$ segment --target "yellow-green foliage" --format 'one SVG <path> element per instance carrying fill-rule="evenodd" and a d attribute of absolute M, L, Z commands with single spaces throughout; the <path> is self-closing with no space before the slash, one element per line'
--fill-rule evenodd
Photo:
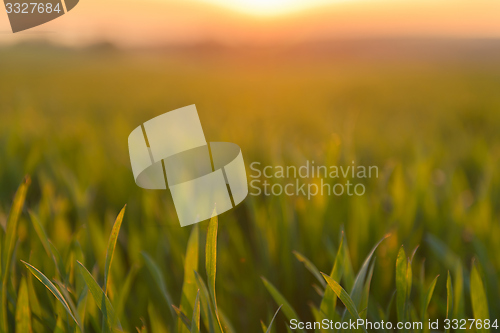
<path fill-rule="evenodd" d="M 27 45 L 0 49 L 0 235 L 2 290 L 1 330 L 7 332 L 108 332 L 121 329 L 127 332 L 286 332 L 286 319 L 297 316 L 304 320 L 367 318 L 373 320 L 469 318 L 500 318 L 500 220 L 500 72 L 497 60 L 481 63 L 471 59 L 460 62 L 424 59 L 363 60 L 295 55 L 285 52 L 247 53 L 240 51 L 145 54 L 60 49 Z M 307 158 L 319 165 L 378 165 L 380 178 L 365 180 L 366 194 L 362 197 L 259 197 L 249 196 L 238 208 L 193 227 L 180 228 L 169 191 L 147 191 L 134 185 L 127 148 L 127 136 L 136 126 L 157 115 L 192 103 L 197 105 L 208 141 L 231 141 L 241 146 L 247 167 L 253 161 L 276 165 L 303 165 Z M 407 258 L 406 250 L 421 246 L 413 258 Z M 370 253 L 373 246 L 390 232 L 391 236 Z"/>

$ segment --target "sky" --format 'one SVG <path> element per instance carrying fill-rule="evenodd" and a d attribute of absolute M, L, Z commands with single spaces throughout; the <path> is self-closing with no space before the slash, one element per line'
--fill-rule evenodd
<path fill-rule="evenodd" d="M 343 38 L 418 37 L 483 38 L 500 38 L 500 1 L 494 0 L 81 0 L 77 7 L 65 15 L 42 26 L 12 35 L 5 10 L 0 12 L 0 43 L 14 43 L 28 39 L 47 39 L 70 45 L 83 45 L 106 41 L 125 47 L 148 47 L 169 44 L 188 44 L 207 41 L 231 44 L 266 43 L 295 43 L 304 41 Z"/>

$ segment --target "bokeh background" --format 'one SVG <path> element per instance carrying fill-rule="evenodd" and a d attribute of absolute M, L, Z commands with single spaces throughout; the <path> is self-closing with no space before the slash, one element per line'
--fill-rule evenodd
<path fill-rule="evenodd" d="M 247 167 L 256 160 L 264 165 L 302 165 L 308 160 L 324 165 L 378 165 L 380 178 L 365 180 L 366 193 L 363 197 L 249 197 L 239 207 L 218 217 L 217 299 L 227 332 L 261 332 L 261 319 L 267 326 L 280 303 L 262 282 L 263 276 L 278 289 L 303 320 L 313 320 L 325 289 L 294 255 L 297 250 L 327 274 L 331 271 L 343 232 L 349 253 L 344 264 L 344 277 L 339 281 L 348 291 L 371 248 L 388 232 L 392 235 L 377 249 L 368 307 L 363 316 L 396 320 L 396 305 L 388 306 L 394 293 L 396 257 L 402 244 L 408 255 L 420 244 L 413 263 L 412 319 L 425 317 L 420 310 L 432 279 L 440 274 L 427 317 L 445 319 L 447 314 L 446 278 L 449 270 L 458 296 L 451 312 L 458 318 L 475 318 L 471 299 L 480 292 L 470 284 L 470 273 L 476 266 L 482 279 L 491 319 L 499 318 L 500 238 L 500 175 L 496 169 L 500 158 L 500 3 L 492 1 L 378 1 L 301 1 L 295 0 L 243 1 L 83 0 L 72 12 L 50 23 L 22 33 L 11 34 L 6 13 L 0 13 L 0 215 L 3 245 L 14 193 L 26 174 L 32 180 L 19 222 L 14 258 L 8 284 L 8 318 L 14 331 L 17 299 L 22 283 L 27 279 L 33 332 L 71 331 L 75 329 L 55 298 L 32 276 L 20 260 L 28 261 L 51 279 L 62 280 L 74 302 L 79 304 L 84 285 L 74 264 L 78 258 L 102 285 L 108 237 L 120 208 L 127 206 L 112 265 L 108 294 L 125 331 L 180 332 L 182 325 L 170 317 L 171 306 L 163 298 L 141 255 L 146 252 L 158 266 L 174 304 L 179 307 L 188 270 L 194 267 L 205 277 L 205 238 L 208 222 L 200 223 L 199 258 L 185 251 L 193 227 L 180 228 L 169 192 L 142 190 L 134 184 L 127 148 L 127 135 L 139 124 L 159 114 L 195 103 L 208 141 L 231 141 L 241 146 Z M 87 331 L 100 332 L 102 316 L 91 296 L 81 307 Z M 58 265 L 48 256 L 27 212 L 33 212 L 60 256 Z M 287 315 L 280 312 L 272 330 L 286 333 Z M 337 310 L 341 314 L 344 306 L 338 301 Z"/>

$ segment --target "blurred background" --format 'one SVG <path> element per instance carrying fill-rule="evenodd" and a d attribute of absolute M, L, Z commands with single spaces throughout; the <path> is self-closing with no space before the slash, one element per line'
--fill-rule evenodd
<path fill-rule="evenodd" d="M 299 250 L 322 271 L 330 273 L 343 230 L 349 247 L 350 263 L 356 273 L 372 246 L 387 233 L 393 234 L 378 249 L 367 314 L 374 319 L 379 308 L 386 308 L 395 289 L 394 272 L 397 253 L 402 244 L 409 254 L 419 244 L 414 272 L 424 278 L 415 283 L 415 307 L 423 301 L 417 295 L 424 292 L 435 275 L 441 274 L 429 312 L 430 319 L 446 317 L 446 271 L 464 277 L 462 302 L 455 306 L 459 318 L 473 318 L 469 277 L 472 259 L 478 264 L 488 298 L 491 318 L 499 318 L 500 238 L 500 173 L 496 170 L 500 157 L 500 1 L 402 0 L 233 0 L 82 0 L 72 12 L 42 26 L 12 35 L 5 11 L 0 12 L 0 222 L 5 229 L 14 194 L 26 173 L 33 179 L 21 219 L 12 288 L 14 297 L 20 280 L 29 274 L 19 259 L 30 262 L 50 278 L 57 274 L 52 260 L 46 255 L 26 212 L 35 212 L 66 266 L 70 283 L 76 278 L 70 274 L 76 256 L 102 282 L 107 241 L 116 215 L 124 205 L 128 205 L 113 264 L 109 297 L 120 309 L 120 321 L 127 332 L 144 325 L 151 332 L 171 331 L 175 323 L 167 314 L 171 306 L 162 299 L 143 263 L 141 252 L 149 253 L 161 269 L 176 305 L 181 299 L 188 236 L 193 227 L 180 228 L 169 191 L 146 191 L 135 186 L 128 157 L 127 136 L 135 127 L 158 114 L 196 103 L 207 140 L 233 142 L 241 146 L 247 167 L 256 160 L 264 165 L 304 165 L 307 159 L 319 165 L 378 165 L 380 178 L 366 180 L 366 194 L 361 197 L 317 197 L 309 201 L 303 197 L 249 197 L 239 207 L 219 216 L 219 247 L 217 273 L 217 299 L 221 310 L 237 332 L 259 332 L 261 319 L 268 324 L 278 306 L 262 283 L 261 275 L 275 285 L 304 320 L 312 320 L 321 298 L 315 279 L 291 253 Z M 47 311 L 34 321 L 35 332 L 52 331 L 60 314 L 55 299 L 36 281 L 33 288 Z M 99 313 L 89 299 L 87 325 L 91 331 L 100 332 Z M 204 272 L 204 242 L 207 224 L 200 223 L 200 272 Z M 285 315 L 279 314 L 274 330 L 285 333 Z M 129 273 L 134 271 L 130 291 L 125 288 Z M 353 283 L 347 277 L 341 281 L 346 290 Z M 76 301 L 81 285 L 72 290 Z M 395 309 L 385 314 L 394 319 Z"/>
<path fill-rule="evenodd" d="M 144 0 L 86 0 L 79 3 L 77 11 L 44 25 L 20 34 L 11 35 L 6 13 L 2 13 L 0 23 L 0 42 L 5 43 L 15 43 L 25 39 L 45 39 L 69 45 L 81 46 L 102 42 L 110 42 L 125 47 L 156 47 L 175 44 L 188 45 L 195 43 L 215 42 L 237 46 L 255 44 L 277 45 L 301 43 L 311 41 L 353 38 L 360 39 L 375 38 L 420 37 L 461 39 L 466 38 L 497 38 L 500 34 L 500 24 L 498 20 L 499 2 L 487 0 L 470 1 L 464 0 L 443 0 L 438 2 L 429 0 L 278 0 Z"/>

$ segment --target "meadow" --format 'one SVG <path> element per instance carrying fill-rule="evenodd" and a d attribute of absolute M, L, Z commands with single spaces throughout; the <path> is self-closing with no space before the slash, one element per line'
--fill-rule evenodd
<path fill-rule="evenodd" d="M 0 48 L 0 232 L 2 290 L 0 332 L 287 332 L 290 320 L 312 321 L 327 318 L 338 321 L 356 317 L 395 322 L 458 319 L 500 319 L 500 174 L 496 168 L 500 161 L 500 58 L 495 48 L 473 52 L 382 54 L 355 49 L 348 54 L 334 50 L 305 51 L 285 48 L 217 49 L 209 45 L 191 49 L 125 52 L 105 47 L 74 49 L 31 44 Z M 308 160 L 324 166 L 378 165 L 379 177 L 362 180 L 367 189 L 363 196 L 250 196 L 237 208 L 195 226 L 180 228 L 169 191 L 145 191 L 134 184 L 127 147 L 127 136 L 137 125 L 162 113 L 195 103 L 208 141 L 229 141 L 240 145 L 247 168 L 253 161 L 268 165 L 302 165 Z M 483 325 L 472 332 L 499 332 Z"/>

